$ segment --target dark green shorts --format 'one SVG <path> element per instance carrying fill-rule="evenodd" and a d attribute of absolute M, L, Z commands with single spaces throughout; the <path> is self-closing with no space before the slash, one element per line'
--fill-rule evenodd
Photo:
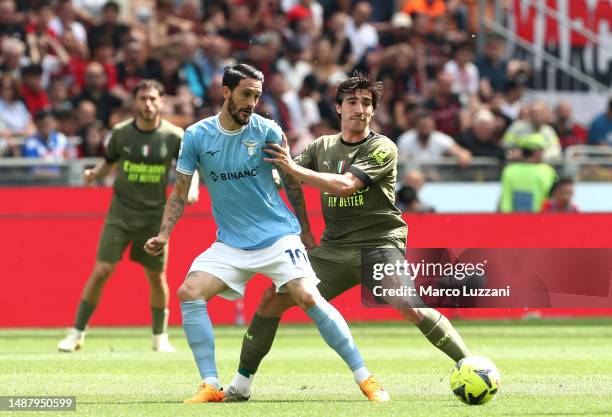
<path fill-rule="evenodd" d="M 308 252 L 310 261 L 315 272 L 320 281 L 318 288 L 322 296 L 327 300 L 331 300 L 341 294 L 357 285 L 361 284 L 362 279 L 361 258 L 361 248 L 357 247 L 348 247 L 329 245 L 324 244 Z M 397 259 L 401 260 L 405 259 L 403 251 L 395 247 L 396 250 L 390 251 L 383 251 L 382 258 L 376 262 L 394 263 Z"/>
<path fill-rule="evenodd" d="M 160 272 L 164 270 L 167 260 L 168 252 L 167 245 L 163 254 L 158 256 L 152 256 L 146 253 L 143 248 L 147 240 L 152 237 L 157 236 L 161 225 L 161 217 L 156 217 L 156 222 L 131 222 L 110 214 L 105 221 L 104 227 L 99 240 L 97 252 L 97 260 L 102 262 L 115 263 L 121 260 L 123 253 L 131 242 L 130 259 L 153 271 Z"/>

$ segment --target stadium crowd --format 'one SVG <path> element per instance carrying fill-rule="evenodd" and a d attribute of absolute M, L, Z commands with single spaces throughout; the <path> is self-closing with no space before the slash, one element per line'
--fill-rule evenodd
<path fill-rule="evenodd" d="M 577 144 L 612 144 L 612 106 L 595 118 L 589 130 L 573 121 L 571 105 L 563 101 L 554 108 L 543 102 L 529 102 L 524 95 L 532 71 L 526 62 L 507 58 L 506 40 L 493 34 L 475 34 L 474 1 L 444 0 L 340 0 L 167 0 L 123 2 L 90 0 L 0 0 L 0 155 L 60 160 L 101 155 L 110 127 L 130 116 L 130 90 L 140 79 L 153 78 L 162 82 L 166 91 L 164 117 L 184 128 L 197 120 L 218 113 L 222 104 L 221 77 L 225 65 L 240 61 L 251 63 L 265 74 L 264 92 L 256 111 L 276 120 L 289 137 L 292 153 L 298 154 L 316 137 L 340 130 L 333 93 L 337 85 L 355 71 L 371 74 L 384 83 L 384 94 L 372 120 L 372 128 L 397 142 L 401 163 L 434 162 L 445 156 L 454 156 L 460 168 L 469 166 L 473 157 L 493 157 L 503 163 L 518 157 L 511 149 L 526 135 L 539 134 L 543 141 L 543 160 L 550 163 L 561 160 L 565 148 Z M 475 49 L 476 36 L 487 36 L 480 56 Z"/>

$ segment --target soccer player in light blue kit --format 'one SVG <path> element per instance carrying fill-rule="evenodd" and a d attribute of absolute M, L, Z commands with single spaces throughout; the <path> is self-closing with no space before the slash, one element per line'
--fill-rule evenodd
<path fill-rule="evenodd" d="M 189 403 L 220 402 L 224 397 L 216 367 L 213 329 L 207 310 L 207 301 L 217 294 L 226 299 L 236 299 L 243 296 L 246 283 L 256 273 L 261 273 L 271 278 L 278 292 L 288 292 L 299 306 L 313 319 L 323 338 L 346 362 L 363 392 L 371 401 L 388 401 L 389 396 L 368 371 L 345 321 L 336 309 L 322 298 L 316 286 L 319 282 L 309 262 L 303 240 L 310 246 L 314 241 L 308 225 L 301 185 L 288 175 L 282 177 L 287 196 L 297 214 L 297 218 L 283 202 L 274 183 L 271 164 L 264 161 L 262 149 L 269 143 L 280 143 L 285 139 L 281 130 L 274 122 L 252 113 L 262 92 L 263 73 L 245 63 L 226 67 L 223 78 L 224 105 L 220 114 L 200 121 L 186 129 L 179 154 L 176 183 L 166 206 L 159 234 L 146 242 L 145 250 L 152 254 L 161 254 L 174 226 L 182 215 L 192 177 L 197 168 L 206 182 L 212 203 L 213 214 L 218 227 L 216 242 L 196 258 L 178 292 L 181 307 L 184 331 L 203 381 L 198 394 L 184 401 Z M 231 386 L 236 386 L 238 381 L 232 381 Z"/>

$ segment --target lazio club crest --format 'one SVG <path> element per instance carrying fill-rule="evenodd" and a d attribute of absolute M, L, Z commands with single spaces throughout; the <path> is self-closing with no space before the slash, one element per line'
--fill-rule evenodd
<path fill-rule="evenodd" d="M 260 145 L 260 143 L 252 141 L 244 141 L 241 143 L 247 147 L 247 151 L 249 156 L 253 156 Z"/>

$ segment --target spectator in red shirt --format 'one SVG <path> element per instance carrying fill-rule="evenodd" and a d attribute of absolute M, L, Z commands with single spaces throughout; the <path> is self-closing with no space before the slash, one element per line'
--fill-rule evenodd
<path fill-rule="evenodd" d="M 82 142 L 77 150 L 79 157 L 99 157 L 104 156 L 104 134 L 106 131 L 101 122 L 97 121 L 86 125 L 80 130 L 79 134 L 82 138 Z"/>
<path fill-rule="evenodd" d="M 52 37 L 57 37 L 57 33 L 49 27 L 50 22 L 54 15 L 51 7 L 49 3 L 42 1 L 35 6 L 31 22 L 27 24 L 25 30 L 28 43 L 30 43 L 30 39 L 47 34 Z"/>
<path fill-rule="evenodd" d="M 120 7 L 118 3 L 113 0 L 109 1 L 103 6 L 102 11 L 101 21 L 98 25 L 91 28 L 88 34 L 88 40 L 90 47 L 98 44 L 106 40 L 110 40 L 114 48 L 118 49 L 124 44 L 128 37 L 130 30 L 128 26 L 119 20 L 120 12 Z"/>
<path fill-rule="evenodd" d="M 572 108 L 571 104 L 565 101 L 561 101 L 555 110 L 555 120 L 553 126 L 556 132 L 563 150 L 570 146 L 586 144 L 587 138 L 587 132 L 586 128 L 573 121 Z"/>
<path fill-rule="evenodd" d="M 161 79 L 161 66 L 158 60 L 147 56 L 147 51 L 144 44 L 137 40 L 132 40 L 123 47 L 124 60 L 116 64 L 116 68 L 119 87 L 123 89 L 128 95 L 138 83 L 141 80 L 146 78 Z"/>
<path fill-rule="evenodd" d="M 106 74 L 102 65 L 96 62 L 92 62 L 87 67 L 85 76 L 86 83 L 81 94 L 73 98 L 73 104 L 78 107 L 81 101 L 86 100 L 93 102 L 96 108 L 96 116 L 98 120 L 102 121 L 105 127 L 110 127 L 110 121 L 112 113 L 116 111 L 121 107 L 122 103 L 120 99 L 108 91 Z"/>
<path fill-rule="evenodd" d="M 85 72 L 88 62 L 88 51 L 82 48 L 82 45 L 77 40 L 73 33 L 68 30 L 61 38 L 61 42 L 69 57 L 69 64 L 64 67 L 64 75 L 69 82 L 69 89 L 70 95 L 77 95 L 85 85 Z"/>
<path fill-rule="evenodd" d="M 579 211 L 576 205 L 571 202 L 574 194 L 574 183 L 572 179 L 567 178 L 563 178 L 556 181 L 551 188 L 550 194 L 550 198 L 544 201 L 541 211 L 545 213 L 574 213 Z"/>
<path fill-rule="evenodd" d="M 92 59 L 89 63 L 95 62 L 99 63 L 103 68 L 106 75 L 107 85 L 107 89 L 113 89 L 117 84 L 117 69 L 114 63 L 115 55 L 116 52 L 113 47 L 111 41 L 104 41 L 99 44 L 91 47 L 91 55 Z"/>
<path fill-rule="evenodd" d="M 45 91 L 42 86 L 42 78 L 43 70 L 40 65 L 28 65 L 22 69 L 22 86 L 21 93 L 24 101 L 29 112 L 33 115 L 50 107 L 50 102 L 46 92 Z"/>
<path fill-rule="evenodd" d="M 458 95 L 453 93 L 453 86 L 454 80 L 452 75 L 441 70 L 438 74 L 436 83 L 432 97 L 425 103 L 425 107 L 430 110 L 435 120 L 438 130 L 450 136 L 456 140 L 462 131 L 461 116 L 461 103 Z"/>

